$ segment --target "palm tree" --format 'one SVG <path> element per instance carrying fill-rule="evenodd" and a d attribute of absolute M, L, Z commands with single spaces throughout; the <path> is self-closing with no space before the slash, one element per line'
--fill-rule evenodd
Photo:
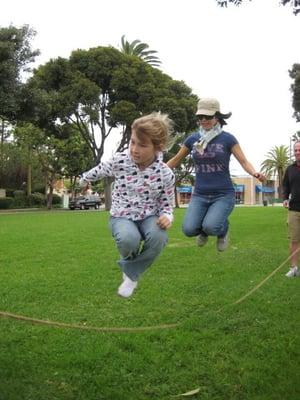
<path fill-rule="evenodd" d="M 125 54 L 130 55 L 137 56 L 150 65 L 154 67 L 158 67 L 161 63 L 161 62 L 158 57 L 154 55 L 158 51 L 154 50 L 149 50 L 149 45 L 145 43 L 144 43 L 137 39 L 130 43 L 125 39 L 125 35 L 124 34 L 121 38 L 121 52 Z"/>
<path fill-rule="evenodd" d="M 270 150 L 267 154 L 268 158 L 264 160 L 261 164 L 261 170 L 265 174 L 267 178 L 272 178 L 270 177 L 278 175 L 278 182 L 279 186 L 278 191 L 279 198 L 282 198 L 282 183 L 283 177 L 285 170 L 289 163 L 289 151 L 288 146 L 280 145 L 281 146 L 276 146 Z"/>

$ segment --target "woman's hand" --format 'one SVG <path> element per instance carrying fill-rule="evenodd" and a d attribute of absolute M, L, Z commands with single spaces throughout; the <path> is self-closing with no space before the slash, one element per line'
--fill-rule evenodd
<path fill-rule="evenodd" d="M 262 182 L 267 179 L 266 178 L 261 172 L 255 172 L 255 170 L 251 163 L 248 161 L 243 152 L 239 144 L 235 144 L 232 148 L 232 152 L 235 157 L 238 161 L 245 171 L 257 179 L 261 182 Z"/>
<path fill-rule="evenodd" d="M 253 177 L 254 177 L 260 181 L 261 182 L 265 181 L 266 179 L 265 175 L 259 172 L 255 172 L 253 175 Z"/>

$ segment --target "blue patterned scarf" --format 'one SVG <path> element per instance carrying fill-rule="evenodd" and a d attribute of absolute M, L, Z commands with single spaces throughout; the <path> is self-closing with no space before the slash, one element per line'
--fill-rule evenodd
<path fill-rule="evenodd" d="M 201 127 L 199 130 L 200 137 L 198 141 L 194 144 L 195 149 L 201 154 L 203 154 L 205 149 L 210 141 L 217 136 L 222 132 L 222 128 L 220 124 L 216 124 L 211 130 L 207 131 L 205 130 Z"/>

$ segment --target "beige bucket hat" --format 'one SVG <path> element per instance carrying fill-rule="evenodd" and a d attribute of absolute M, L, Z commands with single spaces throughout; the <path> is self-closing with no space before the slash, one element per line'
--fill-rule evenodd
<path fill-rule="evenodd" d="M 216 114 L 216 117 L 223 120 L 228 118 L 233 114 L 230 112 L 225 114 L 220 112 L 220 104 L 218 100 L 214 98 L 204 98 L 199 100 L 196 115 L 205 115 L 212 116 Z"/>

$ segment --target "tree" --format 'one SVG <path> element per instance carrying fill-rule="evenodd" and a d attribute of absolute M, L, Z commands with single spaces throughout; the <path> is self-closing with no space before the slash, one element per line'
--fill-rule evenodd
<path fill-rule="evenodd" d="M 8 189 L 8 193 L 15 190 L 25 189 L 25 182 L 28 190 L 27 180 L 28 182 L 28 164 L 29 164 L 27 148 L 12 136 L 11 136 L 9 141 L 4 142 L 3 151 L 4 155 L 3 172 L 3 187 Z M 41 165 L 38 159 L 36 151 L 32 151 L 30 159 L 31 163 L 31 170 L 33 187 L 33 191 L 37 188 L 44 186 L 44 177 L 41 169 Z M 14 129 L 12 131 L 14 134 Z"/>
<path fill-rule="evenodd" d="M 155 111 L 168 113 L 175 122 L 176 132 L 188 132 L 196 126 L 195 111 L 198 99 L 183 82 L 176 81 L 137 57 L 128 56 L 111 47 L 98 47 L 87 50 L 78 50 L 73 52 L 69 59 L 57 58 L 39 67 L 23 89 L 24 93 L 22 107 L 24 118 L 29 116 L 30 120 L 59 139 L 65 139 L 72 134 L 72 130 L 67 130 L 65 126 L 72 126 L 76 128 L 93 154 L 94 163 L 98 163 L 102 158 L 105 147 L 105 141 L 109 135 L 120 133 L 121 139 L 117 150 L 123 150 L 128 146 L 132 121 L 141 115 Z"/>
<path fill-rule="evenodd" d="M 289 72 L 290 78 L 294 80 L 291 86 L 291 89 L 293 96 L 292 104 L 294 109 L 294 116 L 299 123 L 300 121 L 300 64 L 294 64 L 292 68 Z"/>
<path fill-rule="evenodd" d="M 0 187 L 3 187 L 4 185 L 4 172 L 5 154 L 4 150 L 5 140 L 9 137 L 10 133 L 9 129 L 8 128 L 8 124 L 5 120 L 0 118 L 0 125 L 1 123 L 0 130 L 1 134 L 0 135 Z"/>
<path fill-rule="evenodd" d="M 137 39 L 132 42 L 127 42 L 129 41 L 125 40 L 125 36 L 124 34 L 121 38 L 121 52 L 125 54 L 130 55 L 136 56 L 140 58 L 147 63 L 152 66 L 155 67 L 160 66 L 161 62 L 158 57 L 154 55 L 158 52 L 155 50 L 147 50 L 149 49 L 149 45 L 145 43 L 144 43 Z"/>
<path fill-rule="evenodd" d="M 77 186 L 77 177 L 84 171 L 88 170 L 93 163 L 93 155 L 90 149 L 87 144 L 83 139 L 78 130 L 76 126 L 72 125 L 66 127 L 67 129 L 71 129 L 73 133 L 67 134 L 68 138 L 63 141 L 63 145 L 60 150 L 62 156 L 64 161 L 64 165 L 63 174 L 70 178 L 70 187 L 73 199 L 75 194 Z"/>
<path fill-rule="evenodd" d="M 6 120 L 12 121 L 15 120 L 18 110 L 18 103 L 22 80 L 22 73 L 30 71 L 29 64 L 33 62 L 35 57 L 40 54 L 38 50 L 32 50 L 30 42 L 35 35 L 37 33 L 27 25 L 23 25 L 20 29 L 10 25 L 8 28 L 0 28 L 0 118 Z"/>
<path fill-rule="evenodd" d="M 292 136 L 293 140 L 294 141 L 299 141 L 300 139 L 300 131 L 298 131 Z"/>
<path fill-rule="evenodd" d="M 264 160 L 261 164 L 261 169 L 265 174 L 267 178 L 278 176 L 278 182 L 279 186 L 278 190 L 279 198 L 282 198 L 282 185 L 283 177 L 285 170 L 289 163 L 289 151 L 288 146 L 280 145 L 282 146 L 276 146 L 270 150 L 267 154 L 268 158 Z"/>
<path fill-rule="evenodd" d="M 92 154 L 86 143 L 83 140 L 76 127 L 71 125 L 65 125 L 63 130 L 72 130 L 72 133 L 65 133 L 66 139 L 57 139 L 51 132 L 43 130 L 30 123 L 19 123 L 13 131 L 14 143 L 21 149 L 23 164 L 26 168 L 27 172 L 26 180 L 22 179 L 26 183 L 27 197 L 31 195 L 33 182 L 32 175 L 34 161 L 38 159 L 42 171 L 46 182 L 46 193 L 49 188 L 48 204 L 48 208 L 51 208 L 51 199 L 55 182 L 59 178 L 66 176 L 70 177 L 71 183 L 71 188 L 73 193 L 76 185 L 76 177 L 84 170 L 88 169 L 93 162 Z"/>
<path fill-rule="evenodd" d="M 43 142 L 44 138 L 42 133 L 40 129 L 35 126 L 31 124 L 27 123 L 28 124 L 21 124 L 14 129 L 13 134 L 16 144 L 19 145 L 22 151 L 25 163 L 27 168 L 26 189 L 28 198 L 32 192 L 32 170 L 33 154 L 36 149 L 41 142 Z"/>
<path fill-rule="evenodd" d="M 290 5 L 292 8 L 294 14 L 297 15 L 300 11 L 300 1 L 298 0 L 280 0 L 280 4 L 284 5 Z M 222 7 L 226 7 L 231 3 L 237 6 L 241 5 L 245 0 L 216 0 L 217 4 Z M 252 0 L 247 0 L 250 1 Z"/>
<path fill-rule="evenodd" d="M 19 109 L 20 92 L 22 85 L 22 73 L 30 71 L 29 64 L 33 62 L 35 58 L 39 53 L 39 50 L 32 51 L 30 42 L 35 35 L 35 31 L 31 29 L 27 24 L 19 28 L 10 25 L 8 28 L 0 28 L 0 134 L 1 138 L 0 157 L 0 187 L 3 183 L 3 144 L 5 140 L 5 129 L 8 121 L 11 123 L 16 120 Z"/>
<path fill-rule="evenodd" d="M 87 50 L 78 50 L 73 52 L 69 60 L 60 58 L 51 61 L 37 69 L 24 90 L 29 93 L 23 105 L 24 113 L 28 115 L 32 109 L 31 120 L 39 124 L 43 128 L 51 131 L 57 138 L 62 138 L 66 132 L 64 125 L 75 125 L 92 152 L 96 163 L 100 161 L 104 152 L 105 141 L 109 135 L 117 131 L 121 133 L 121 139 L 119 150 L 127 147 L 130 135 L 130 127 L 134 119 L 143 114 L 155 111 L 167 112 L 176 123 L 176 131 L 181 132 L 188 131 L 194 127 L 196 122 L 194 114 L 198 99 L 183 82 L 174 81 L 168 76 L 139 59 L 125 55 L 112 48 L 99 47 Z"/>

